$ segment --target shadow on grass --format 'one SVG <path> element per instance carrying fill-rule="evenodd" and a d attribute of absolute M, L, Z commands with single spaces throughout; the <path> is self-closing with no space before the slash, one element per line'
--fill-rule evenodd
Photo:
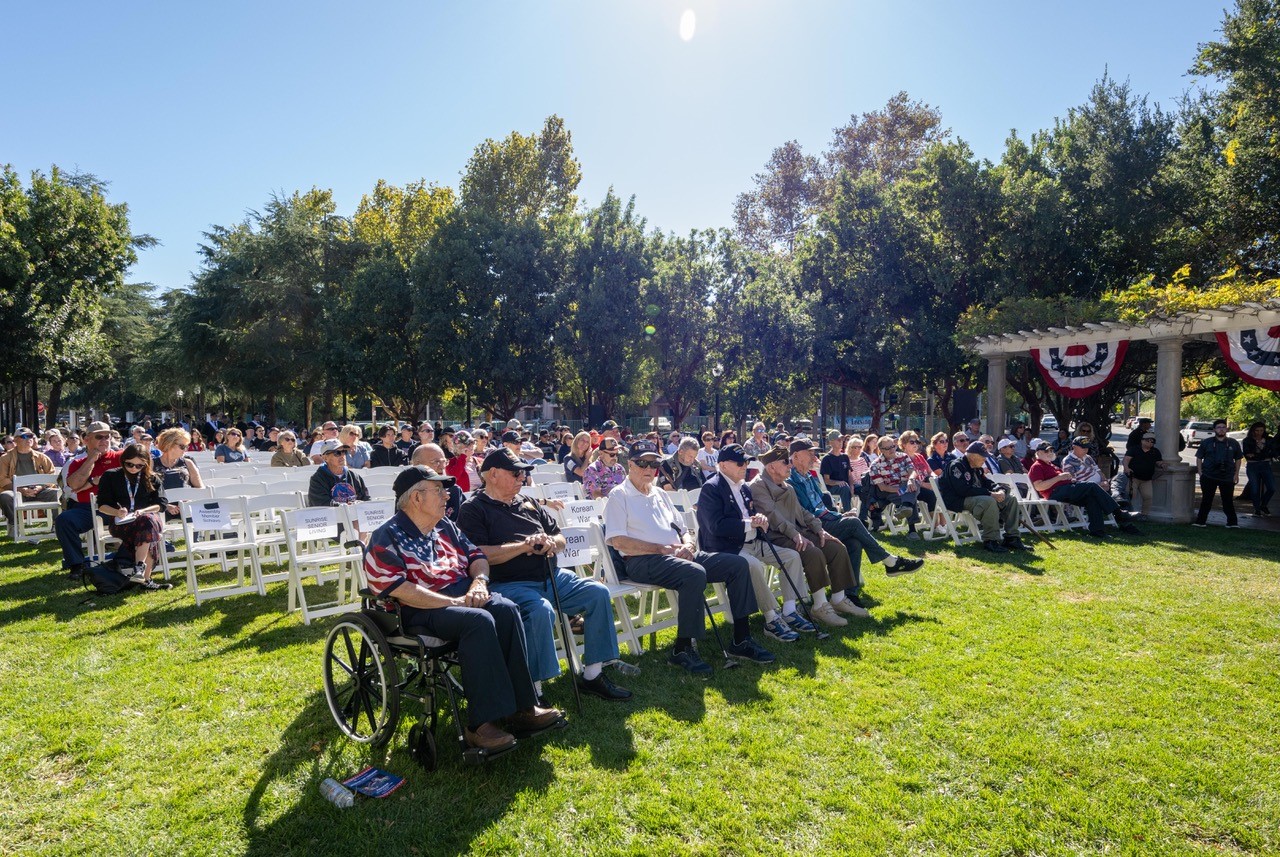
<path fill-rule="evenodd" d="M 401 724 L 388 747 L 370 751 L 355 765 L 374 765 L 406 777 L 406 782 L 398 791 L 382 800 L 360 800 L 354 808 L 343 810 L 330 805 L 319 793 L 319 784 L 326 776 L 341 780 L 357 772 L 349 760 L 351 747 L 336 729 L 322 692 L 316 691 L 280 737 L 278 745 L 262 765 L 260 776 L 248 795 L 243 812 L 244 826 L 249 841 L 244 853 L 253 857 L 274 857 L 293 853 L 392 854 L 467 854 L 476 838 L 497 825 L 515 798 L 546 790 L 555 777 L 553 767 L 541 758 L 543 738 L 527 739 L 511 752 L 478 767 L 464 767 L 454 737 L 452 720 L 446 716 L 439 729 L 439 766 L 435 772 L 426 772 L 413 762 L 404 746 L 411 716 L 402 716 Z M 279 808 L 275 794 L 292 793 L 302 790 L 292 806 Z M 562 737 L 572 728 L 549 734 Z"/>

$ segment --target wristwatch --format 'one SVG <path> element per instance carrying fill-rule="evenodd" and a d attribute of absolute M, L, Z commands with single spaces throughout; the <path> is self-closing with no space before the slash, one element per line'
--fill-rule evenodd
<path fill-rule="evenodd" d="M 485 574 L 480 574 L 473 579 L 476 581 L 480 581 L 484 582 L 487 586 L 490 581 L 489 575 Z"/>

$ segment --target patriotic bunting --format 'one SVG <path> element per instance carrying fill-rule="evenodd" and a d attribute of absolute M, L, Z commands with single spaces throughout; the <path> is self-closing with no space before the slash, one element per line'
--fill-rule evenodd
<path fill-rule="evenodd" d="M 1057 392 L 1069 398 L 1083 398 L 1102 388 L 1113 378 L 1123 361 L 1129 340 L 1081 344 L 1043 349 L 1031 349 L 1030 353 L 1048 385 Z"/>
<path fill-rule="evenodd" d="M 1249 383 L 1274 391 L 1280 391 L 1280 324 L 1263 329 L 1256 328 L 1216 333 L 1223 356 L 1233 371 Z"/>

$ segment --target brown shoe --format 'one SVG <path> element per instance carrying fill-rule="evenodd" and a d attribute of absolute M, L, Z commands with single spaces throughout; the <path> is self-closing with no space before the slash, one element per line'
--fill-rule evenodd
<path fill-rule="evenodd" d="M 516 738 L 491 722 L 483 724 L 474 731 L 464 728 L 465 742 L 471 747 L 492 751 L 507 749 L 516 744 Z"/>
<path fill-rule="evenodd" d="M 518 731 L 533 732 L 544 729 L 552 725 L 562 718 L 564 714 L 557 708 L 545 708 L 535 705 L 533 708 L 515 713 L 507 718 L 507 725 Z"/>

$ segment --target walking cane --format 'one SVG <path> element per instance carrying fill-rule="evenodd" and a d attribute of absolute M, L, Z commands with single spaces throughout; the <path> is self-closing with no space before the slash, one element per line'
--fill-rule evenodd
<path fill-rule="evenodd" d="M 757 538 L 762 538 L 769 547 L 778 565 L 780 576 L 786 580 L 792 591 L 798 605 L 805 619 L 815 626 L 816 639 L 823 640 L 830 638 L 830 633 L 823 630 L 819 623 L 813 622 L 808 606 L 800 596 L 795 584 L 791 579 L 773 543 L 766 538 L 759 528 L 757 528 Z"/>
<path fill-rule="evenodd" d="M 565 639 L 566 657 L 568 662 L 578 714 L 582 714 L 581 696 L 576 675 L 573 670 L 573 651 L 574 643 L 572 631 L 565 628 L 564 615 L 561 605 L 560 597 L 556 580 L 556 565 L 554 555 L 547 554 L 546 558 L 548 573 L 556 609 L 557 620 L 560 624 Z"/>

